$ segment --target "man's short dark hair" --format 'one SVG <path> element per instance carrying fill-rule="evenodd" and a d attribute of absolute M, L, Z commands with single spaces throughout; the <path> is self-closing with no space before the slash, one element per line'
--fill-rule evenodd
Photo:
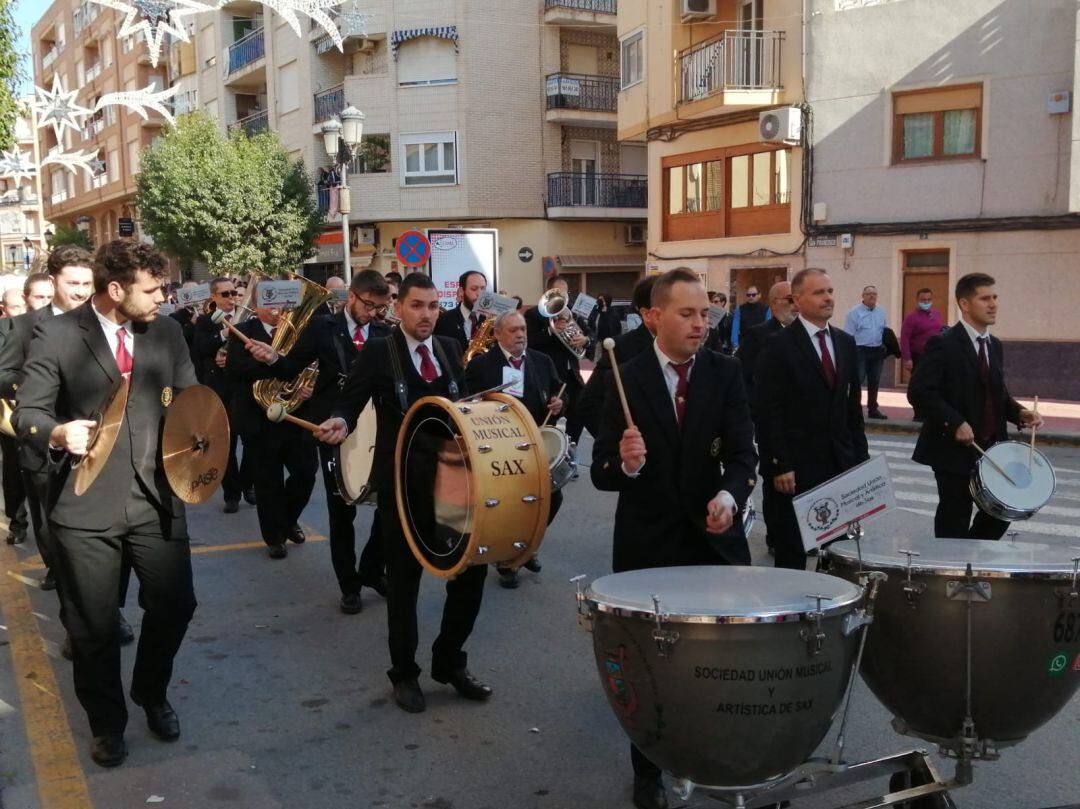
<path fill-rule="evenodd" d="M 876 292 L 878 291 L 876 286 L 874 285 L 868 285 L 864 287 L 862 291 L 864 294 L 870 290 L 874 290 Z"/>
<path fill-rule="evenodd" d="M 365 292 L 380 296 L 388 295 L 390 291 L 389 285 L 386 279 L 376 270 L 366 269 L 354 275 L 351 281 L 350 290 L 355 296 Z"/>
<path fill-rule="evenodd" d="M 480 275 L 484 280 L 486 285 L 486 276 L 481 272 L 477 270 L 470 270 L 460 274 L 458 282 L 460 288 L 464 288 L 468 283 L 468 278 L 472 275 Z"/>
<path fill-rule="evenodd" d="M 422 272 L 412 272 L 405 276 L 402 280 L 399 286 L 398 299 L 403 300 L 407 297 L 409 292 L 414 289 L 428 290 L 429 289 L 434 290 L 436 287 L 433 281 L 429 276 Z"/>
<path fill-rule="evenodd" d="M 220 276 L 210 280 L 210 289 L 215 295 L 224 284 L 234 284 L 235 288 L 235 282 L 231 278 Z"/>
<path fill-rule="evenodd" d="M 33 284 L 43 282 L 52 283 L 52 276 L 45 272 L 39 272 L 28 275 L 23 287 L 23 293 L 25 297 L 29 297 L 31 288 Z"/>
<path fill-rule="evenodd" d="M 827 275 L 828 273 L 823 269 L 810 267 L 799 271 L 791 280 L 792 295 L 801 293 L 803 287 L 807 278 L 818 275 Z"/>
<path fill-rule="evenodd" d="M 992 276 L 984 273 L 970 273 L 959 279 L 955 288 L 955 297 L 957 301 L 970 298 L 975 295 L 976 291 L 979 287 L 994 286 L 996 282 Z"/>
<path fill-rule="evenodd" d="M 920 296 L 924 294 L 933 294 L 933 292 L 929 287 L 924 287 L 919 289 L 916 293 L 916 297 Z"/>
<path fill-rule="evenodd" d="M 634 310 L 639 311 L 650 307 L 652 291 L 658 277 L 655 275 L 650 275 L 641 279 L 636 283 L 632 293 L 631 303 Z"/>
<path fill-rule="evenodd" d="M 89 268 L 94 268 L 94 259 L 89 251 L 77 245 L 63 245 L 51 250 L 47 262 L 47 271 L 49 275 L 54 277 L 60 274 L 63 268 L 67 266 L 77 266 Z"/>
<path fill-rule="evenodd" d="M 553 288 L 556 283 L 561 282 L 567 283 L 568 288 L 569 285 L 565 278 L 557 274 L 552 274 L 554 275 L 549 276 L 545 283 L 545 290 L 549 290 Z"/>
<path fill-rule="evenodd" d="M 658 308 L 664 306 L 671 297 L 671 291 L 676 283 L 691 283 L 701 285 L 701 280 L 697 273 L 687 267 L 679 267 L 666 272 L 656 278 L 651 294 L 651 307 Z"/>
<path fill-rule="evenodd" d="M 135 283 L 137 270 L 144 270 L 156 279 L 163 279 L 166 273 L 167 263 L 160 252 L 148 244 L 118 239 L 102 244 L 94 258 L 93 267 L 95 292 L 99 294 L 106 291 L 110 283 L 117 281 L 126 292 Z"/>
<path fill-rule="evenodd" d="M 402 283 L 403 278 L 401 274 L 395 271 L 392 271 L 385 273 L 384 277 L 387 282 L 393 283 L 399 285 Z"/>

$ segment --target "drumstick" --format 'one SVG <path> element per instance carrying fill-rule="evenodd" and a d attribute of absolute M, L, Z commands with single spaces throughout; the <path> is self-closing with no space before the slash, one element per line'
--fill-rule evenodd
<path fill-rule="evenodd" d="M 320 431 L 320 427 L 312 422 L 301 419 L 290 414 L 281 403 L 275 403 L 267 408 L 266 415 L 269 421 L 276 423 L 288 422 L 296 425 L 307 431 L 314 433 Z"/>
<path fill-rule="evenodd" d="M 614 351 L 615 341 L 611 338 L 606 338 L 603 342 L 603 348 L 608 351 L 611 362 L 612 368 L 623 410 L 627 428 L 633 428 L 634 424 L 631 415 Z"/>
<path fill-rule="evenodd" d="M 211 316 L 211 321 L 216 325 L 223 326 L 239 339 L 245 346 L 249 346 L 252 342 L 250 338 L 235 327 L 232 323 L 225 319 L 226 313 L 221 310 L 216 310 Z"/>
<path fill-rule="evenodd" d="M 1029 457 L 1029 472 L 1033 462 L 1034 452 L 1035 450 L 1036 428 L 1033 423 L 1031 433 Z M 1038 413 L 1038 398 L 1037 394 L 1034 398 L 1033 412 L 1037 417 Z"/>
<path fill-rule="evenodd" d="M 540 426 L 541 430 L 546 426 L 552 415 L 552 412 L 549 408 L 548 412 Z M 565 382 L 561 387 L 556 397 L 554 398 L 560 399 L 563 395 L 567 386 Z"/>
<path fill-rule="evenodd" d="M 1010 477 L 1000 465 L 996 462 L 976 443 L 972 441 L 972 446 L 985 458 L 988 463 L 1008 481 L 1011 485 L 1016 486 L 1016 482 Z"/>

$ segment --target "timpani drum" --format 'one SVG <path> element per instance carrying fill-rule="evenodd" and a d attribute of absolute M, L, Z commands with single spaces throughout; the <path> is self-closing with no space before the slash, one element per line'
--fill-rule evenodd
<path fill-rule="evenodd" d="M 424 397 L 408 410 L 398 435 L 395 463 L 397 508 L 407 541 L 422 567 L 439 577 L 452 578 L 472 565 L 494 563 L 516 570 L 538 552 L 546 527 L 551 495 L 548 461 L 539 432 L 528 411 L 515 397 L 500 393 L 491 393 L 478 400 L 453 402 L 442 397 Z"/>
<path fill-rule="evenodd" d="M 377 421 L 374 403 L 370 401 L 359 416 L 355 428 L 343 443 L 332 448 L 331 459 L 327 462 L 328 470 L 334 477 L 338 494 L 346 504 L 353 505 L 373 499 L 375 493 L 371 481 L 377 430 Z"/>
<path fill-rule="evenodd" d="M 969 484 L 970 493 L 977 506 L 987 514 L 1003 521 L 1020 521 L 1030 519 L 1053 497 L 1056 487 L 1056 477 L 1049 459 L 1041 452 L 1028 444 L 1014 441 L 1005 441 L 993 445 L 977 462 Z"/>

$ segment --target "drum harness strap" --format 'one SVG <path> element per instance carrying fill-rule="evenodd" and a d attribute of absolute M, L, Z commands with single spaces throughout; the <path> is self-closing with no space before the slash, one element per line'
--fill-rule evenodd
<path fill-rule="evenodd" d="M 404 415 L 409 411 L 408 392 L 408 386 L 404 376 L 402 361 L 396 339 L 392 335 L 387 339 L 395 381 L 395 390 L 402 415 Z M 450 366 L 444 350 L 439 341 L 432 339 L 436 355 L 442 369 L 449 378 L 449 399 L 454 400 L 459 399 L 459 388 L 450 371 Z"/>

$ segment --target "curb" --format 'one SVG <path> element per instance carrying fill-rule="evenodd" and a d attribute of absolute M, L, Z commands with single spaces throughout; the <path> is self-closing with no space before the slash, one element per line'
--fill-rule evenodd
<path fill-rule="evenodd" d="M 922 424 L 912 421 L 887 421 L 865 420 L 865 433 L 872 434 L 917 435 L 921 430 Z M 1038 434 L 1036 445 L 1060 447 L 1080 447 L 1080 432 L 1064 431 L 1043 431 Z M 1009 438 L 1025 442 L 1029 440 L 1027 435 L 1013 431 Z"/>

